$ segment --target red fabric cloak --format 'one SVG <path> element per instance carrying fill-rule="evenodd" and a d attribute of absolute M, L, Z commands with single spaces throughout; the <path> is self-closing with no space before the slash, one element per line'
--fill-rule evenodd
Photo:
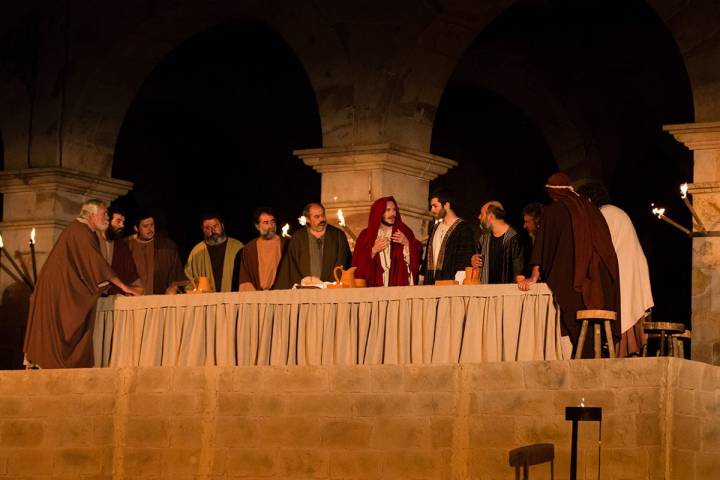
<path fill-rule="evenodd" d="M 412 274 L 414 284 L 417 285 L 422 245 L 415 237 L 411 229 L 402 222 L 398 205 L 393 196 L 378 198 L 372 205 L 367 228 L 360 233 L 356 241 L 351 264 L 356 267 L 355 277 L 365 279 L 368 286 L 383 286 L 383 270 L 380 255 L 371 256 L 373 246 L 375 242 L 388 201 L 392 201 L 397 208 L 395 222 L 392 228 L 393 235 L 398 229 L 406 236 L 409 242 L 409 253 L 410 261 L 409 270 Z M 390 254 L 391 262 L 389 281 L 389 286 L 402 286 L 409 285 L 408 268 L 404 258 L 402 244 L 395 242 L 391 242 Z"/>

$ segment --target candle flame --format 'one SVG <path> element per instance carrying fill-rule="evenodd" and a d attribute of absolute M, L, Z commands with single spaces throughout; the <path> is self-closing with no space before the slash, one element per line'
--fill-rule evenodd
<path fill-rule="evenodd" d="M 298 221 L 301 226 L 305 226 L 307 221 L 306 217 L 303 215 L 298 218 Z"/>
<path fill-rule="evenodd" d="M 684 183 L 680 185 L 681 198 L 684 199 L 686 198 L 688 190 L 688 184 L 686 183 Z"/>
<path fill-rule="evenodd" d="M 665 212 L 665 208 L 653 208 L 652 210 L 652 214 L 657 216 L 657 217 L 661 219 L 663 216 Z"/>
<path fill-rule="evenodd" d="M 282 232 L 282 237 L 290 237 L 289 233 L 288 235 L 289 228 L 290 228 L 288 223 L 287 223 L 281 227 Z"/>
<path fill-rule="evenodd" d="M 585 407 L 585 401 L 584 397 L 582 397 L 580 405 L 580 407 Z"/>
<path fill-rule="evenodd" d="M 344 215 L 343 214 L 342 209 L 338 209 L 337 213 L 338 221 L 339 225 L 344 227 L 345 225 L 346 227 Z"/>
<path fill-rule="evenodd" d="M 35 244 L 35 239 L 36 231 L 34 227 L 31 232 L 30 238 L 30 242 L 33 244 Z"/>
<path fill-rule="evenodd" d="M 0 235 L 0 248 L 1 250 L 4 246 L 3 240 L 2 239 L 2 235 Z"/>

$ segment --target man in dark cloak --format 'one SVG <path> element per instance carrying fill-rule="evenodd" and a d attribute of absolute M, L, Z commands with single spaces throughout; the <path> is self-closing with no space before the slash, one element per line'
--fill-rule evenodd
<path fill-rule="evenodd" d="M 435 220 L 430 229 L 421 271 L 424 276 L 424 284 L 431 285 L 437 280 L 454 280 L 461 271 L 463 276 L 465 268 L 471 266 L 471 258 L 476 251 L 472 227 L 456 214 L 456 202 L 453 194 L 448 190 L 441 190 L 431 195 L 430 202 L 430 211 Z"/>
<path fill-rule="evenodd" d="M 573 350 L 577 349 L 577 342 L 580 328 L 576 316 L 578 310 L 589 309 L 611 310 L 617 312 L 618 318 L 612 325 L 614 339 L 620 339 L 619 284 L 618 264 L 608 227 L 599 209 L 580 197 L 570 185 L 570 178 L 565 173 L 556 173 L 549 178 L 546 189 L 552 201 L 550 205 L 545 208 L 530 260 L 533 269 L 531 277 L 518 285 L 521 290 L 527 291 L 531 285 L 542 279 L 546 281 L 553 293 L 561 311 L 561 332 L 563 336 L 569 336 L 573 346 Z M 586 341 L 583 347 L 583 357 L 592 357 L 592 342 Z"/>
<path fill-rule="evenodd" d="M 101 253 L 97 232 L 106 229 L 109 223 L 106 205 L 100 200 L 92 199 L 83 204 L 79 218 L 70 223 L 61 234 L 52 249 L 41 271 L 31 299 L 24 349 L 26 365 L 44 368 L 71 368 L 92 367 L 94 362 L 92 342 L 96 302 L 109 282 L 115 285 L 125 294 L 133 295 L 138 294 L 119 279 Z"/>
<path fill-rule="evenodd" d="M 173 294 L 178 293 L 178 289 L 188 285 L 188 281 L 183 269 L 177 247 L 174 241 L 164 235 L 156 234 L 156 229 L 154 217 L 147 213 L 141 213 L 137 216 L 134 228 L 136 233 L 126 240 L 143 283 L 145 294 Z"/>
<path fill-rule="evenodd" d="M 507 214 L 501 203 L 497 201 L 490 201 L 482 206 L 479 218 L 482 231 L 479 242 L 481 252 L 472 256 L 472 267 L 481 269 L 481 284 L 500 284 L 515 283 L 517 276 L 523 273 L 525 266 L 525 249 L 522 241 L 516 230 L 505 221 Z"/>
<path fill-rule="evenodd" d="M 352 263 L 357 269 L 354 277 L 365 279 L 368 287 L 381 286 L 395 286 L 416 285 L 418 281 L 418 275 L 422 245 L 415 237 L 411 229 L 402 222 L 400 213 L 394 198 L 390 196 L 377 199 L 371 207 L 367 228 L 362 231 L 357 238 L 353 254 Z"/>
<path fill-rule="evenodd" d="M 322 281 L 334 281 L 333 271 L 336 266 L 349 267 L 351 262 L 350 250 L 345 233 L 339 229 L 327 224 L 324 207 L 318 203 L 311 203 L 304 208 L 303 214 L 306 219 L 306 226 L 295 233 L 289 243 L 286 254 L 283 258 L 275 288 L 282 289 L 292 288 L 294 284 L 299 284 L 304 277 L 314 277 Z"/>
<path fill-rule="evenodd" d="M 277 229 L 274 211 L 268 207 L 262 207 L 255 210 L 253 216 L 255 228 L 258 230 L 259 236 L 247 243 L 241 252 L 241 259 L 239 269 L 239 291 L 247 291 L 270 290 L 275 283 L 281 261 L 287 246 L 285 239 L 277 235 L 276 230 Z"/>

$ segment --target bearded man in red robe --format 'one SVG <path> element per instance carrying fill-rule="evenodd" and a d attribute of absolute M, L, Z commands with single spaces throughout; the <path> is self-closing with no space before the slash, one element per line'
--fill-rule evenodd
<path fill-rule="evenodd" d="M 390 196 L 378 199 L 372 204 L 367 228 L 360 233 L 356 242 L 352 260 L 352 265 L 356 267 L 355 277 L 365 279 L 368 286 L 404 286 L 417 284 L 422 245 L 415 237 L 411 229 L 402 222 L 400 213 L 394 198 Z"/>

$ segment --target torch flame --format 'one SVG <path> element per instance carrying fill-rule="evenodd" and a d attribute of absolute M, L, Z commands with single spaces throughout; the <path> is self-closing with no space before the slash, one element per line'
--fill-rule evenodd
<path fill-rule="evenodd" d="M 31 232 L 30 238 L 30 242 L 33 244 L 35 244 L 35 237 L 36 231 L 34 227 Z"/>
<path fill-rule="evenodd" d="M 688 190 L 688 184 L 686 183 L 684 183 L 680 185 L 681 198 L 684 199 L 686 198 Z"/>
<path fill-rule="evenodd" d="M 0 235 L 0 248 L 1 250 L 4 246 L 3 240 L 2 239 L 2 235 Z"/>
<path fill-rule="evenodd" d="M 298 218 L 298 221 L 301 226 L 305 226 L 307 221 L 306 217 L 303 215 Z"/>
<path fill-rule="evenodd" d="M 652 211 L 653 215 L 655 215 L 659 218 L 662 218 L 665 212 L 665 208 L 653 208 Z"/>
<path fill-rule="evenodd" d="M 342 209 L 338 209 L 337 213 L 338 221 L 339 225 L 344 227 L 345 225 L 346 227 L 344 215 L 343 214 Z"/>
<path fill-rule="evenodd" d="M 288 233 L 290 226 L 289 228 L 289 224 L 286 223 L 281 229 L 282 231 L 282 237 L 290 237 L 290 235 Z"/>

